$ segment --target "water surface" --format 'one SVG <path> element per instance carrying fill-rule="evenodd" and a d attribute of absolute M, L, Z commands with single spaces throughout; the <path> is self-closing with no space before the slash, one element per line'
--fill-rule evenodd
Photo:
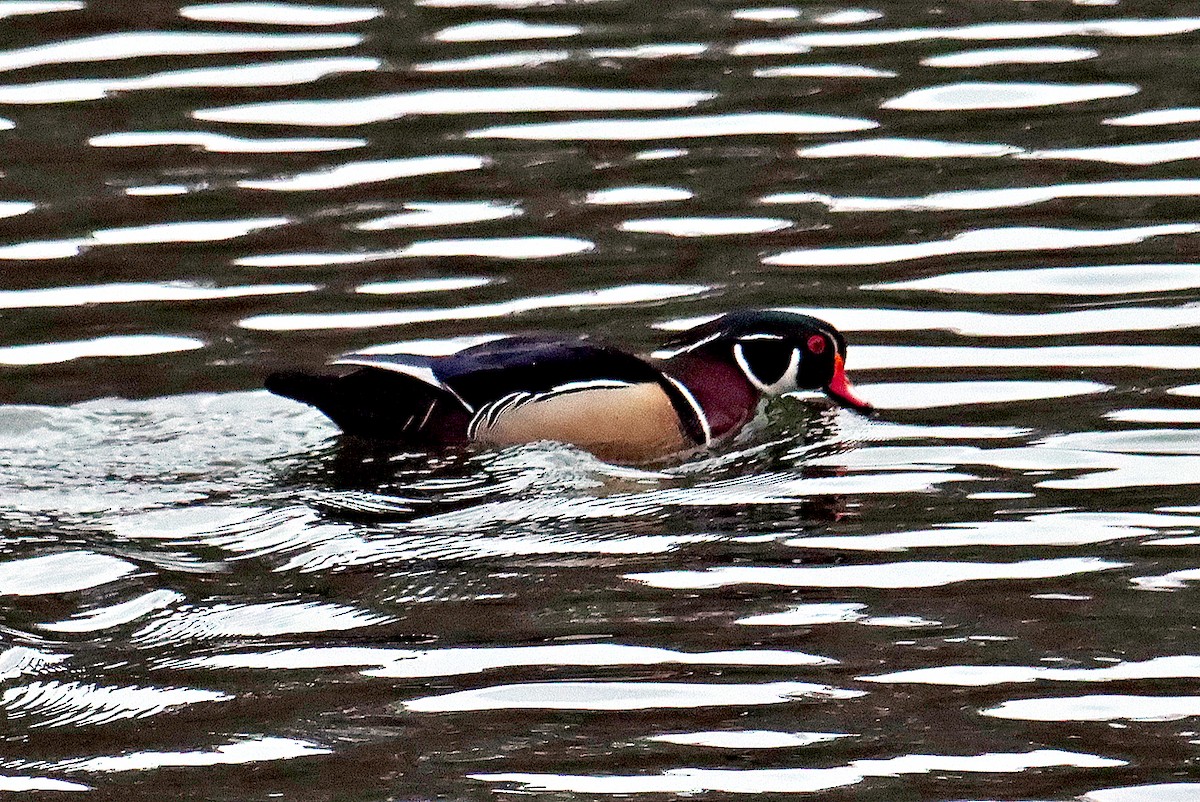
<path fill-rule="evenodd" d="M 634 798 L 1151 802 L 1198 799 L 1200 638 L 1192 625 L 1200 546 L 1200 378 L 1196 64 L 1200 17 L 1190 3 L 1098 1 L 824 5 L 426 0 L 400 4 L 194 3 L 181 6 L 0 1 L 0 548 L 0 789 L 132 800 Z M 344 442 L 318 413 L 258 389 L 273 368 L 320 365 L 346 350 L 445 352 L 506 333 L 581 331 L 648 353 L 673 331 L 734 307 L 778 307 L 821 314 L 850 337 L 849 371 L 884 413 L 871 422 L 812 398 L 781 400 L 749 435 L 686 463 L 626 468 L 553 444 L 451 454 L 387 453 Z"/>

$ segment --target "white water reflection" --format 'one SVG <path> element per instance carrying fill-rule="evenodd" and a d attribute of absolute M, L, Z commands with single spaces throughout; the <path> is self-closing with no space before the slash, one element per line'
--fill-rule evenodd
<path fill-rule="evenodd" d="M 357 34 L 252 34 L 160 31 L 137 31 L 102 35 L 0 52 L 0 71 L 18 70 L 36 66 L 130 59 L 158 56 L 190 56 L 195 55 L 340 49 L 361 44 L 363 37 Z"/>
<path fill-rule="evenodd" d="M 1043 681 L 1102 683 L 1152 679 L 1189 679 L 1200 678 L 1200 657 L 1187 655 L 1158 657 L 1142 661 L 1131 661 L 1091 668 L 1057 668 L 1048 666 L 990 665 L 948 665 L 857 677 L 861 681 L 877 683 L 898 683 L 974 687 Z"/>
<path fill-rule="evenodd" d="M 646 741 L 733 750 L 754 749 L 777 749 L 801 747 L 856 736 L 844 733 L 786 732 L 759 730 L 731 730 L 729 731 L 717 731 L 674 733 L 647 737 Z"/>
<path fill-rule="evenodd" d="M 689 154 L 689 150 L 685 148 L 656 148 L 642 151 L 640 151 L 634 154 L 633 159 L 641 161 L 647 161 L 679 158 Z"/>
<path fill-rule="evenodd" d="M 47 517 L 116 522 L 125 514 L 173 505 L 195 504 L 209 495 L 214 487 L 238 488 L 240 492 L 277 480 L 271 461 L 284 454 L 312 452 L 336 430 L 314 410 L 260 391 L 251 393 L 189 394 L 142 400 L 104 398 L 64 407 L 32 406 L 0 406 L 0 482 L 6 489 L 5 508 L 18 519 L 43 520 Z M 31 574 L 20 562 L 12 568 L 14 578 L 31 592 L 41 592 L 42 580 L 30 582 L 30 576 L 49 575 L 44 584 L 47 593 L 78 573 L 80 589 L 133 572 L 133 566 L 116 558 L 68 551 L 68 555 Z"/>
<path fill-rule="evenodd" d="M 868 606 L 864 603 L 850 602 L 823 602 L 799 605 L 783 612 L 758 615 L 737 619 L 734 623 L 751 626 L 812 626 L 836 623 L 848 623 L 860 621 L 867 617 L 862 611 Z"/>
<path fill-rule="evenodd" d="M 695 196 L 691 190 L 676 187 L 656 186 L 628 186 L 610 188 L 593 191 L 587 194 L 585 202 L 594 205 L 632 205 L 648 203 L 661 203 L 688 200 Z"/>
<path fill-rule="evenodd" d="M 38 624 L 39 629 L 57 632 L 71 633 L 96 632 L 114 628 L 137 620 L 158 610 L 171 607 L 183 601 L 185 597 L 173 591 L 163 589 L 148 592 L 128 601 L 79 613 L 67 620 Z"/>
<path fill-rule="evenodd" d="M 492 279 L 484 277 L 461 277 L 463 278 L 419 279 L 397 281 L 375 282 L 360 285 L 353 290 L 358 293 L 380 295 L 409 294 L 417 294 L 431 292 L 442 292 L 469 289 L 488 285 L 492 283 Z"/>
<path fill-rule="evenodd" d="M 14 309 L 48 307 L 66 307 L 96 304 L 151 302 L 181 302 L 307 293 L 320 289 L 319 285 L 307 284 L 273 285 L 254 285 L 223 287 L 211 287 L 183 281 L 159 283 L 122 283 L 99 285 L 80 285 L 20 290 L 0 290 L 0 309 Z"/>
<path fill-rule="evenodd" d="M 344 667 L 362 668 L 366 676 L 400 678 L 444 677 L 482 673 L 502 668 L 529 667 L 608 667 L 672 665 L 731 666 L 807 666 L 836 664 L 837 660 L 801 652 L 761 649 L 718 652 L 685 652 L 663 648 L 610 643 L 579 643 L 516 647 L 470 647 L 421 650 L 361 647 L 321 647 L 289 649 L 261 652 L 208 655 L 172 662 L 169 667 L 179 669 L 205 668 L 218 670 L 233 669 L 306 670 Z"/>
<path fill-rule="evenodd" d="M 896 309 L 821 309 L 788 308 L 802 314 L 809 314 L 828 321 L 842 331 L 916 331 L 943 330 L 974 337 L 1048 336 L 1107 332 L 1167 330 L 1200 326 L 1200 306 L 1186 304 L 1182 306 L 1152 307 L 1148 306 L 1114 307 L 1076 311 L 1020 314 Z M 1109 278 L 1109 269 L 1119 277 L 1111 284 L 1086 285 L 1091 268 L 1054 268 L 1043 271 L 1050 287 L 1045 289 L 1035 280 L 1026 285 L 1025 273 L 1042 274 L 1043 270 L 993 271 L 971 275 L 989 276 L 999 274 L 1013 286 L 1024 286 L 1029 294 L 1111 294 L 1152 290 L 1118 289 L 1124 283 L 1154 285 L 1158 266 L 1150 265 L 1141 273 L 1142 266 L 1118 266 L 1096 269 L 1102 280 Z M 862 289 L 940 289 L 943 278 L 949 283 L 964 279 L 966 273 L 892 284 L 867 285 Z M 1200 276 L 1193 278 L 1175 268 L 1191 267 L 1165 265 L 1163 273 L 1173 274 L 1166 281 L 1182 280 L 1200 285 Z M 1078 274 L 1084 292 L 1070 293 L 1070 276 Z M 997 294 L 1012 294 L 992 285 L 989 278 L 977 292 L 991 289 Z"/>
<path fill-rule="evenodd" d="M 509 259 L 539 259 L 579 254 L 593 250 L 594 244 L 587 240 L 569 237 L 511 237 L 448 239 L 442 240 L 418 241 L 407 246 L 398 253 L 405 257 L 445 257 L 458 256 Z"/>
<path fill-rule="evenodd" d="M 114 582 L 135 572 L 137 568 L 134 564 L 118 558 L 88 551 L 76 550 L 29 558 L 11 559 L 0 563 L 0 596 L 22 596 L 70 593 Z"/>
<path fill-rule="evenodd" d="M 470 530 L 457 537 L 430 537 L 439 531 L 441 522 L 425 520 L 413 526 L 408 532 L 389 537 L 366 537 L 350 534 L 335 535 L 324 539 L 312 538 L 315 542 L 280 565 L 279 570 L 309 573 L 416 560 L 428 560 L 453 563 L 490 558 L 572 555 L 600 555 L 609 559 L 622 556 L 667 554 L 688 545 L 718 539 L 713 536 L 700 534 L 650 535 L 602 538 L 590 537 L 568 538 L 556 532 L 519 531 L 506 533 L 494 525 L 505 522 L 479 516 L 467 516 L 462 528 Z M 427 601 L 424 593 L 399 596 L 400 601 Z M 525 518 L 537 518 L 538 509 Z"/>
<path fill-rule="evenodd" d="M 940 626 L 941 622 L 914 616 L 870 616 L 863 612 L 868 605 L 854 602 L 827 602 L 797 605 L 785 611 L 738 618 L 734 623 L 747 626 L 784 626 L 807 627 L 837 623 L 856 623 L 868 626 L 911 628 Z"/>
<path fill-rule="evenodd" d="M 81 0 L 6 0 L 0 3 L 0 19 L 10 17 L 80 10 L 86 8 L 86 3 Z"/>
<path fill-rule="evenodd" d="M 983 23 L 953 27 L 919 28 L 803 33 L 770 41 L 782 46 L 825 47 L 868 47 L 909 42 L 945 40 L 970 41 L 996 41 L 1084 36 L 1107 37 L 1161 37 L 1200 31 L 1200 18 L 1177 17 L 1173 18 L 1123 19 Z"/>
<path fill-rule="evenodd" d="M 949 68 L 965 68 L 1013 64 L 1046 64 L 1071 62 L 1096 58 L 1100 55 L 1098 51 L 1088 48 L 1056 46 L 1041 46 L 1043 47 L 1003 48 L 965 51 L 922 58 L 920 63 L 925 66 Z"/>
<path fill-rule="evenodd" d="M 33 210 L 36 206 L 36 203 L 21 201 L 0 201 L 0 218 L 15 217 Z"/>
<path fill-rule="evenodd" d="M 743 505 L 794 505 L 797 499 L 855 493 L 887 495 L 929 491 L 940 484 L 974 480 L 970 475 L 943 470 L 939 471 L 901 471 L 825 477 L 803 478 L 790 473 L 773 473 L 704 482 L 691 486 L 568 499 L 556 494 L 509 500 L 488 501 L 468 508 L 416 518 L 409 523 L 412 535 L 426 535 L 420 546 L 400 538 L 394 545 L 382 541 L 329 543 L 329 552 L 320 556 L 319 565 L 377 561 L 388 556 L 444 554 L 448 556 L 603 551 L 607 553 L 648 553 L 671 550 L 683 544 L 711 539 L 712 535 L 692 534 L 595 539 L 591 538 L 565 539 L 557 532 L 535 538 L 523 530 L 509 542 L 495 533 L 498 525 L 519 522 L 587 520 L 633 517 L 659 517 L 669 508 L 712 507 Z M 455 548 L 442 544 L 434 551 L 427 539 L 429 533 L 455 533 Z M 487 537 L 465 539 L 464 532 L 487 532 Z M 294 567 L 313 567 L 309 557 Z M 515 453 L 529 454 L 536 447 Z"/>
<path fill-rule="evenodd" d="M 124 192 L 127 196 L 138 197 L 147 197 L 181 195 L 200 189 L 200 187 L 190 187 L 186 185 L 176 184 L 161 184 L 157 185 L 125 187 Z"/>
<path fill-rule="evenodd" d="M 474 774 L 473 778 L 496 783 L 517 783 L 523 792 L 556 791 L 583 794 L 623 795 L 656 793 L 688 796 L 708 792 L 772 794 L 778 795 L 808 793 L 855 785 L 870 777 L 895 777 L 914 774 L 1010 773 L 1055 767 L 1101 768 L 1126 765 L 1124 761 L 1080 753 L 1051 750 L 1037 750 L 1023 753 L 989 753 L 960 756 L 911 754 L 891 758 L 855 760 L 846 765 L 823 768 L 739 769 L 678 768 L 660 774 L 626 775 L 585 775 L 510 773 Z"/>
<path fill-rule="evenodd" d="M 1023 520 L 1001 520 L 955 523 L 940 528 L 873 535 L 845 535 L 790 538 L 784 542 L 788 545 L 800 547 L 872 551 L 904 551 L 917 548 L 947 548 L 969 546 L 1017 546 L 1028 545 L 1051 546 L 1082 545 L 1157 534 L 1164 528 L 1200 525 L 1200 517 L 1139 513 L 1074 512 L 1038 514 L 1032 515 Z"/>
<path fill-rule="evenodd" d="M 254 232 L 286 225 L 292 221 L 285 217 L 208 221 L 188 221 L 96 230 L 90 235 L 89 244 L 112 245 L 212 242 L 238 238 Z"/>
<path fill-rule="evenodd" d="M 493 237 L 418 241 L 400 249 L 380 251 L 363 251 L 332 253 L 289 253 L 248 256 L 233 260 L 236 265 L 272 268 L 362 264 L 371 262 L 410 258 L 433 257 L 475 257 L 512 260 L 539 259 L 573 255 L 591 251 L 596 246 L 591 241 L 567 237 Z"/>
<path fill-rule="evenodd" d="M 384 326 L 408 325 L 439 320 L 466 320 L 504 317 L 534 310 L 562 308 L 618 305 L 699 295 L 707 292 L 712 288 L 702 285 L 630 285 L 578 293 L 525 298 L 499 303 L 441 309 L 335 313 L 263 315 L 247 318 L 239 322 L 240 327 L 257 330 L 290 331 L 341 328 L 370 328 Z"/>
<path fill-rule="evenodd" d="M 652 218 L 629 220 L 619 224 L 618 229 L 625 231 L 643 233 L 654 233 L 686 238 L 714 236 L 732 236 L 776 232 L 792 226 L 791 220 L 774 218 L 736 217 L 676 217 L 674 218 Z"/>
<path fill-rule="evenodd" d="M 233 696 L 222 692 L 185 688 L 138 687 L 130 686 L 105 686 L 75 682 L 41 681 L 6 689 L 0 699 L 0 704 L 9 720 L 34 719 L 25 725 L 31 728 L 101 725 L 124 719 L 141 719 L 190 705 L 231 700 Z"/>
<path fill-rule="evenodd" d="M 864 130 L 878 127 L 879 123 L 870 120 L 824 115 L 776 112 L 764 112 L 705 116 L 666 118 L 654 120 L 640 119 L 618 119 L 524 124 L 492 127 L 470 131 L 464 135 L 468 138 L 484 138 L 577 141 L 599 140 L 628 141 L 733 136 L 742 135 L 830 133 Z"/>
<path fill-rule="evenodd" d="M 852 8 L 847 8 L 818 14 L 813 19 L 814 23 L 824 25 L 856 25 L 884 18 L 884 14 L 875 10 Z"/>
<path fill-rule="evenodd" d="M 904 244 L 803 249 L 782 252 L 765 258 L 764 264 L 802 266 L 831 266 L 883 264 L 955 254 L 1022 251 L 1031 250 L 1067 250 L 1081 248 L 1136 244 L 1153 237 L 1200 232 L 1200 225 L 1179 223 L 1118 229 L 1100 229 L 1090 230 L 1042 227 L 1016 227 L 979 229 L 962 232 L 949 239 Z"/>
<path fill-rule="evenodd" d="M 1152 784 L 1104 789 L 1089 792 L 1081 797 L 1082 802 L 1192 802 L 1200 797 L 1200 783 L 1180 783 Z"/>
<path fill-rule="evenodd" d="M 709 45 L 702 43 L 666 43 L 658 44 L 637 45 L 633 47 L 597 49 L 589 52 L 590 57 L 600 59 L 655 59 L 688 57 L 701 55 L 709 51 Z"/>
<path fill-rule="evenodd" d="M 571 57 L 571 51 L 519 51 L 515 52 L 482 55 L 413 64 L 412 69 L 417 72 L 472 72 L 480 70 L 492 70 L 528 68 L 566 60 Z"/>
<path fill-rule="evenodd" d="M 1132 577 L 1130 581 L 1136 587 L 1143 590 L 1158 591 L 1174 591 L 1186 588 L 1189 582 L 1200 580 L 1200 569 L 1183 569 L 1160 575 Z M 1168 539 L 1157 541 L 1158 545 L 1192 545 L 1195 540 L 1194 536 L 1186 538 Z"/>
<path fill-rule="evenodd" d="M 69 655 L 44 652 L 21 646 L 13 646 L 0 651 L 0 681 L 15 679 L 25 675 L 39 674 L 54 670 L 52 667 L 69 659 Z"/>
<path fill-rule="evenodd" d="M 737 707 L 782 704 L 801 698 L 832 700 L 852 699 L 867 695 L 865 691 L 842 689 L 820 684 L 797 682 L 777 682 L 756 684 L 711 683 L 565 681 L 503 685 L 414 699 L 401 704 L 406 711 L 432 713 L 532 709 L 555 710 L 618 711 L 666 708 L 691 708 L 721 706 Z"/>
<path fill-rule="evenodd" d="M 438 8 L 485 8 L 522 9 L 557 5 L 560 0 L 415 0 L 415 6 Z M 580 4 L 585 6 L 589 4 L 604 1 L 602 0 L 580 0 Z"/>
<path fill-rule="evenodd" d="M 449 27 L 436 32 L 433 36 L 436 40 L 447 42 L 484 42 L 563 38 L 576 36 L 583 31 L 579 26 L 572 25 L 541 23 L 531 23 L 520 20 L 490 20 L 467 23 Z"/>
<path fill-rule="evenodd" d="M 784 587 L 925 588 L 970 581 L 1040 579 L 1110 570 L 1130 565 L 1089 557 L 994 563 L 938 561 L 885 563 L 881 564 L 789 567 L 731 566 L 692 571 L 682 570 L 631 574 L 626 577 L 651 587 L 669 589 L 711 589 L 748 584 L 764 584 Z"/>
<path fill-rule="evenodd" d="M 292 759 L 317 755 L 331 754 L 333 750 L 308 741 L 282 737 L 257 737 L 219 746 L 212 750 L 178 751 L 142 751 L 116 755 L 64 761 L 54 767 L 59 770 L 70 772 L 98 772 L 146 771 L 160 768 L 232 765 Z"/>
<path fill-rule="evenodd" d="M 856 385 L 861 395 L 876 407 L 882 409 L 927 409 L 939 407 L 988 404 L 1064 398 L 1107 392 L 1115 388 L 1111 385 L 1082 381 L 958 381 L 954 382 L 915 382 Z"/>
<path fill-rule="evenodd" d="M 995 294 L 1110 295 L 1186 290 L 1200 287 L 1200 264 L 1130 264 L 1080 267 L 1075 266 L 1013 270 L 995 270 L 952 273 L 905 281 L 865 285 L 862 289 L 895 290 L 925 290 L 950 293 Z M 1119 310 L 1106 310 L 1111 313 Z"/>
<path fill-rule="evenodd" d="M 969 143 L 893 137 L 821 144 L 798 149 L 795 155 L 805 158 L 847 158 L 872 156 L 906 158 L 995 158 L 1023 152 L 1021 148 L 999 143 Z M 793 194 L 793 197 L 806 199 L 798 202 L 807 202 L 820 196 L 813 193 Z M 779 200 L 787 195 L 780 194 L 764 197 L 763 202 L 787 202 Z"/>
<path fill-rule="evenodd" d="M 1104 452 L 1153 454 L 1200 454 L 1200 432 L 1190 429 L 1151 429 L 1098 432 L 1077 432 L 1048 436 L 1040 441 L 1040 445 L 1050 448 L 1065 449 L 1075 449 Z"/>
<path fill-rule="evenodd" d="M 811 52 L 812 48 L 785 40 L 752 40 L 737 43 L 729 49 L 729 55 L 737 57 L 754 57 L 784 55 L 796 55 Z"/>
<path fill-rule="evenodd" d="M 1104 442 L 1076 441 L 1077 448 L 1063 447 L 1068 444 L 1049 438 L 1030 447 L 985 449 L 968 446 L 884 447 L 865 447 L 834 456 L 812 458 L 812 464 L 835 465 L 845 468 L 906 470 L 917 464 L 959 469 L 973 464 L 1054 477 L 1059 471 L 1075 474 L 1066 478 L 1046 478 L 1036 482 L 1036 487 L 1078 490 L 1141 487 L 1168 487 L 1200 483 L 1200 458 L 1191 453 L 1195 446 L 1180 445 L 1190 451 L 1182 455 L 1154 453 L 1125 453 L 1101 450 L 1110 445 Z"/>
<path fill-rule="evenodd" d="M 1154 126 L 1192 123 L 1200 121 L 1200 108 L 1176 108 L 1142 112 L 1103 120 L 1105 124 L 1116 126 L 1152 127 Z"/>
<path fill-rule="evenodd" d="M 0 791 L 7 791 L 17 793 L 36 791 L 88 791 L 93 789 L 89 786 L 74 782 L 44 777 L 0 775 Z"/>
<path fill-rule="evenodd" d="M 326 58 L 309 60 L 195 69 L 165 72 L 133 77 L 78 79 L 0 86 L 0 103 L 21 104 L 67 103 L 101 99 L 115 92 L 145 91 L 157 89 L 280 86 L 310 83 L 332 74 L 378 70 L 383 62 L 373 58 Z"/>
<path fill-rule="evenodd" d="M 90 243 L 86 239 L 67 239 L 65 240 L 50 240 L 23 242 L 11 245 L 0 246 L 0 260 L 8 261 L 13 260 L 50 260 L 68 258 L 78 255 Z"/>
<path fill-rule="evenodd" d="M 383 15 L 382 9 L 369 7 L 321 6 L 291 3 L 258 1 L 260 2 L 231 2 L 188 5 L 181 8 L 179 13 L 184 18 L 203 21 L 298 26 L 334 26 L 366 21 Z"/>
<path fill-rule="evenodd" d="M 981 190 L 960 190 L 940 192 L 918 197 L 836 197 L 814 193 L 782 193 L 766 196 L 761 200 L 765 203 L 819 203 L 825 205 L 833 212 L 869 212 L 975 210 L 1015 208 L 1067 198 L 1194 197 L 1200 194 L 1200 180 L 1185 179 L 1119 181 Z"/>
<path fill-rule="evenodd" d="M 898 74 L 892 71 L 856 65 L 834 64 L 807 64 L 801 65 L 755 69 L 753 73 L 754 77 L 771 78 L 806 77 L 855 78 L 895 78 Z"/>
<path fill-rule="evenodd" d="M 1200 409 L 1126 409 L 1122 410 L 1114 410 L 1105 414 L 1106 419 L 1118 421 L 1142 423 L 1200 423 Z"/>
<path fill-rule="evenodd" d="M 1126 84 L 1106 84 L 1080 85 L 1037 83 L 997 83 L 976 82 L 953 84 L 916 90 L 881 103 L 880 108 L 914 111 L 951 111 L 1028 108 L 1068 104 L 1133 95 L 1139 91 L 1139 87 Z"/>
<path fill-rule="evenodd" d="M 389 616 L 370 612 L 345 605 L 319 602 L 283 601 L 252 604 L 217 603 L 206 606 L 185 607 L 152 620 L 132 635 L 133 639 L 144 644 L 177 643 L 181 641 L 237 637 L 267 637 L 291 634 L 342 631 L 383 624 L 392 620 Z"/>
<path fill-rule="evenodd" d="M 356 350 L 357 354 L 386 354 L 395 353 L 437 356 L 452 354 L 469 347 L 504 338 L 504 334 L 477 334 L 446 338 L 413 339 L 377 345 Z"/>
<path fill-rule="evenodd" d="M 193 115 L 196 119 L 221 122 L 281 125 L 334 126 L 354 126 L 411 116 L 455 114 L 504 114 L 528 112 L 564 112 L 674 109 L 691 107 L 716 96 L 710 92 L 598 89 L 559 87 L 530 87 L 526 88 L 482 88 L 436 89 L 363 98 L 275 102 L 197 110 Z"/>
<path fill-rule="evenodd" d="M 297 192 L 335 189 L 393 180 L 398 178 L 470 171 L 482 169 L 488 162 L 484 157 L 465 155 L 445 155 L 342 163 L 316 171 L 268 179 L 246 179 L 236 182 L 240 188 L 282 192 Z"/>
<path fill-rule="evenodd" d="M 335 151 L 365 147 L 368 140 L 347 138 L 249 138 L 197 131 L 169 131 L 135 132 L 131 131 L 97 135 L 88 140 L 89 145 L 106 148 L 176 146 L 198 147 L 207 152 L 222 153 L 278 153 Z"/>
<path fill-rule="evenodd" d="M 521 206 L 514 202 L 484 201 L 408 203 L 403 206 L 406 211 L 358 223 L 354 227 L 359 230 L 374 231 L 416 227 L 425 227 L 468 224 L 516 217 L 522 214 Z"/>
<path fill-rule="evenodd" d="M 1098 367 L 1109 368 L 1124 367 L 1187 370 L 1200 368 L 1200 346 L 1107 345 L 1016 348 L 954 346 L 937 347 L 880 346 L 858 345 L 852 352 L 852 369 L 940 368 L 961 367 Z"/>
<path fill-rule="evenodd" d="M 731 12 L 731 18 L 765 22 L 771 22 L 800 19 L 802 14 L 799 9 L 792 7 L 763 7 L 761 8 L 751 8 L 737 9 Z"/>
<path fill-rule="evenodd" d="M 1097 722 L 1124 720 L 1139 722 L 1154 722 L 1171 721 L 1200 716 L 1200 696 L 1093 695 L 1053 698 L 1046 697 L 1006 701 L 995 707 L 980 711 L 982 715 L 995 718 L 1029 721 L 1064 721 Z"/>
<path fill-rule="evenodd" d="M 1200 158 L 1200 140 L 1187 140 L 1152 143 L 1041 150 L 1021 154 L 1019 158 L 1029 159 L 1056 160 L 1089 161 L 1131 165 L 1153 165 Z"/>

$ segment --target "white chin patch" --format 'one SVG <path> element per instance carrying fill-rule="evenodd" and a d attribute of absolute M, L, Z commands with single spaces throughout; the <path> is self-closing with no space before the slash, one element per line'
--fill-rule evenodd
<path fill-rule="evenodd" d="M 789 363 L 782 376 L 772 384 L 764 384 L 754 373 L 745 357 L 743 346 L 739 343 L 735 343 L 733 350 L 736 362 L 750 383 L 763 394 L 772 396 L 796 390 L 798 370 L 801 357 L 799 349 L 793 349 Z"/>

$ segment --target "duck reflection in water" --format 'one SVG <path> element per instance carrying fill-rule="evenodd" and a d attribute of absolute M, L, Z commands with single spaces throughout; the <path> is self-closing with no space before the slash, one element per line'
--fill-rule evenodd
<path fill-rule="evenodd" d="M 501 445 L 554 441 L 578 446 L 609 462 L 645 464 L 689 456 L 733 438 L 756 416 L 765 400 L 796 390 L 821 390 L 838 404 L 868 414 L 873 408 L 857 396 L 845 374 L 846 341 L 839 331 L 822 320 L 786 311 L 732 311 L 684 332 L 649 357 L 640 357 L 585 338 L 513 337 L 480 344 L 441 358 L 403 354 L 351 354 L 333 361 L 334 371 L 317 373 L 293 371 L 272 374 L 265 383 L 271 392 L 315 406 L 353 437 L 405 446 L 444 448 L 468 444 Z"/>

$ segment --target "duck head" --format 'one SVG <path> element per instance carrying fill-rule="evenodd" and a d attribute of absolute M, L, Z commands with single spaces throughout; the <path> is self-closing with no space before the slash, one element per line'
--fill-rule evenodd
<path fill-rule="evenodd" d="M 760 395 L 770 397 L 798 390 L 821 390 L 837 403 L 862 413 L 872 413 L 873 407 L 857 395 L 846 376 L 844 364 L 847 345 L 844 337 L 829 323 L 807 315 L 778 311 L 747 310 L 727 313 L 711 321 L 681 333 L 664 350 L 655 353 L 669 366 L 699 361 L 731 364 Z"/>

